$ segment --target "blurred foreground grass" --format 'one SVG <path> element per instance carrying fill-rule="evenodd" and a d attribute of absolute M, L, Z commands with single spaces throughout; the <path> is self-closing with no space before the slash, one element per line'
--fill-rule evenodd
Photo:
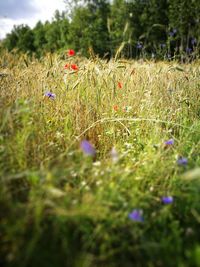
<path fill-rule="evenodd" d="M 25 57 L 5 54 L 0 58 L 0 95 L 0 207 L 0 266 L 41 267 L 82 267 L 99 266 L 103 267 L 162 266 L 200 266 L 200 173 L 199 169 L 200 157 L 200 62 L 180 66 L 177 62 L 164 63 L 124 61 L 107 62 L 97 59 L 89 60 L 76 58 L 68 59 L 51 54 L 40 60 L 31 60 Z M 80 142 L 86 138 L 96 148 L 96 158 L 86 156 L 80 149 Z M 130 219 L 129 214 L 136 209 L 142 210 L 144 221 L 138 222 Z M 63 69 L 66 63 L 75 63 L 79 67 L 78 71 Z M 163 204 L 161 200 L 162 196 L 173 196 L 174 201 L 170 204 Z M 188 164 L 179 167 L 176 160 L 181 157 L 187 158 Z M 47 91 L 56 94 L 55 100 L 44 95 Z M 114 147 L 118 157 L 114 160 L 110 152 Z M 165 141 L 173 139 L 174 145 L 165 145 Z"/>

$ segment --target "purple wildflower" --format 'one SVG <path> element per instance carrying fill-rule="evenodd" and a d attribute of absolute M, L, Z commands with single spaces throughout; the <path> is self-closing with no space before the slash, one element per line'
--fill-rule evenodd
<path fill-rule="evenodd" d="M 142 47 L 143 47 L 141 42 L 138 42 L 136 46 L 137 49 L 142 49 Z"/>
<path fill-rule="evenodd" d="M 177 159 L 177 164 L 179 165 L 183 165 L 183 166 L 187 165 L 188 161 L 188 159 L 184 157 L 179 157 L 178 161 Z"/>
<path fill-rule="evenodd" d="M 93 156 L 96 154 L 95 148 L 93 146 L 89 141 L 85 140 L 84 139 L 81 143 L 81 145 L 80 145 L 82 150 L 86 155 Z"/>
<path fill-rule="evenodd" d="M 132 221 L 143 222 L 144 220 L 144 219 L 142 215 L 143 215 L 143 211 L 138 209 L 134 209 L 131 213 L 130 212 L 128 216 Z"/>
<path fill-rule="evenodd" d="M 174 37 L 177 32 L 177 29 L 173 28 L 175 29 L 171 29 L 173 30 L 169 31 L 169 35 L 170 37 Z"/>
<path fill-rule="evenodd" d="M 191 41 L 191 43 L 193 46 L 196 45 L 197 41 L 196 38 L 192 38 Z"/>
<path fill-rule="evenodd" d="M 47 97 L 53 100 L 57 97 L 56 96 L 55 94 L 50 92 L 46 92 L 45 95 Z"/>
<path fill-rule="evenodd" d="M 169 146 L 174 144 L 174 139 L 170 139 L 166 141 L 165 140 L 165 145 Z"/>
<path fill-rule="evenodd" d="M 173 199 L 174 200 L 172 196 L 165 196 L 161 198 L 163 204 L 169 204 L 173 203 Z"/>
<path fill-rule="evenodd" d="M 160 46 L 161 48 L 165 48 L 166 46 L 166 44 L 165 43 L 161 43 Z"/>
<path fill-rule="evenodd" d="M 189 47 L 188 48 L 187 46 L 186 51 L 189 55 L 192 51 L 193 50 Z"/>

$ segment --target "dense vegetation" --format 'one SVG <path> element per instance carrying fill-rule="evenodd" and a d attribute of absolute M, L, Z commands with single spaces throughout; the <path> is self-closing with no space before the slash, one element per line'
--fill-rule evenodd
<path fill-rule="evenodd" d="M 4 267 L 96 267 L 169 266 L 200 266 L 200 169 L 200 106 L 200 65 L 198 61 L 191 64 L 180 65 L 176 62 L 162 63 L 125 61 L 106 62 L 97 58 L 89 60 L 75 56 L 67 57 L 66 53 L 59 56 L 49 54 L 41 59 L 31 59 L 26 55 L 3 54 L 0 59 L 0 206 L 0 265 Z"/>
<path fill-rule="evenodd" d="M 16 26 L 0 45 L 0 208 L 0 266 L 7 267 L 154 267 L 200 267 L 200 80 L 199 44 L 200 28 L 199 24 L 200 1 L 174 0 L 115 0 L 111 1 L 101 0 L 72 1 L 66 1 L 67 11 L 60 14 L 57 10 L 52 22 L 39 23 L 31 30 L 27 25 Z M 143 58 L 137 61 L 128 58 Z M 158 61 L 164 58 L 168 61 Z"/>
<path fill-rule="evenodd" d="M 78 51 L 83 55 L 87 56 L 94 53 L 100 56 L 113 57 L 117 52 L 122 54 L 125 57 L 138 57 L 169 58 L 176 57 L 184 59 L 186 55 L 195 58 L 198 53 L 198 48 L 200 32 L 200 23 L 199 19 L 200 9 L 200 1 L 194 0 L 131 0 L 127 1 L 121 0 L 113 0 L 112 2 L 107 0 L 87 0 L 83 1 L 67 1 L 67 11 L 61 14 L 57 11 L 52 21 L 43 23 L 39 22 L 32 30 L 26 25 L 15 26 L 11 33 L 7 35 L 2 46 L 10 51 L 16 49 L 19 51 L 26 52 L 40 56 L 48 52 L 52 52 L 65 49 L 70 47 Z"/>

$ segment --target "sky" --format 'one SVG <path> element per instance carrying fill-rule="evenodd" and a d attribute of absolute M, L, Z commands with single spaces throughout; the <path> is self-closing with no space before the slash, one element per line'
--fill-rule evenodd
<path fill-rule="evenodd" d="M 30 27 L 34 27 L 36 23 L 40 20 L 43 22 L 47 20 L 51 20 L 54 14 L 55 10 L 64 11 L 66 6 L 63 0 L 0 0 L 0 39 L 4 38 L 6 34 L 10 32 L 14 25 L 26 24 L 30 26 Z"/>

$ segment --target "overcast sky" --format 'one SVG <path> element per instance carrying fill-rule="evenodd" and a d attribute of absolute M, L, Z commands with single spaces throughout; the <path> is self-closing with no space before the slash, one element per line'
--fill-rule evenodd
<path fill-rule="evenodd" d="M 27 24 L 31 27 L 35 26 L 38 20 L 44 21 L 49 20 L 52 18 L 56 9 L 61 10 L 59 11 L 65 10 L 65 5 L 63 0 L 0 0 L 0 39 L 5 38 L 6 33 L 10 32 L 14 25 Z"/>

